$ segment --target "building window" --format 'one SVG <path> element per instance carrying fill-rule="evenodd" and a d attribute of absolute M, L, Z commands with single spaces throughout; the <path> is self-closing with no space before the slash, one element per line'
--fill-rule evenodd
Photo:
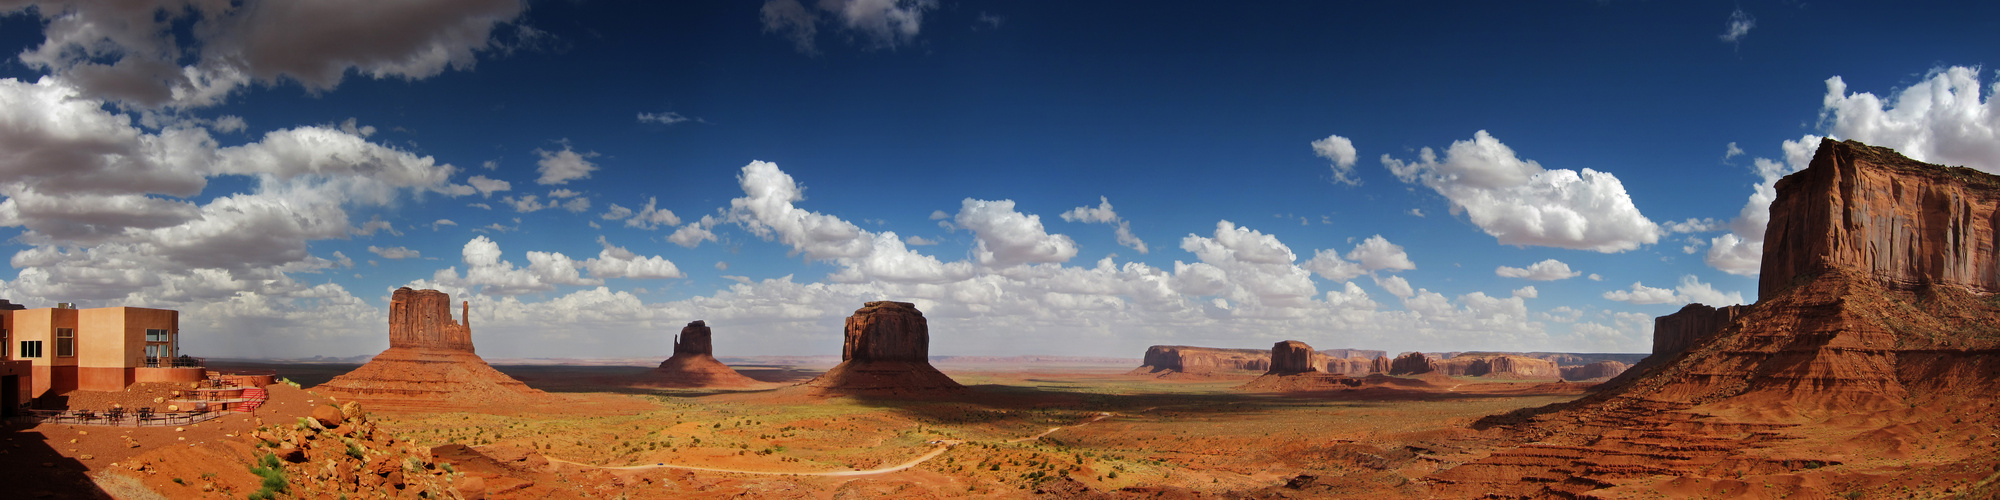
<path fill-rule="evenodd" d="M 58 328 L 56 331 L 55 348 L 57 357 L 75 357 L 75 334 L 74 329 L 68 328 Z"/>
<path fill-rule="evenodd" d="M 168 342 L 169 337 L 168 330 L 164 329 L 146 329 L 146 342 L 157 342 L 159 343 Z"/>
<path fill-rule="evenodd" d="M 10 341 L 9 331 L 5 329 L 0 329 L 0 359 L 4 359 L 9 357 L 8 349 L 11 345 Z"/>
<path fill-rule="evenodd" d="M 42 341 L 20 341 L 20 356 L 24 358 L 42 358 Z"/>

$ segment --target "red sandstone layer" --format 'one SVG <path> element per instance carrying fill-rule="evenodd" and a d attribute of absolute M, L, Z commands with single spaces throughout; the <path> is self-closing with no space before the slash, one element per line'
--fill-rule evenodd
<path fill-rule="evenodd" d="M 359 401 L 371 409 L 401 410 L 470 408 L 498 403 L 538 401 L 543 393 L 494 369 L 475 354 L 463 351 L 440 349 L 420 349 L 393 347 L 376 356 L 367 364 L 313 388 L 314 392 L 335 397 L 343 401 Z"/>

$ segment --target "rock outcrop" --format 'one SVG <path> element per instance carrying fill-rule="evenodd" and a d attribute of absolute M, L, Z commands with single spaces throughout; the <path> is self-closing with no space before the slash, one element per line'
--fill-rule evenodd
<path fill-rule="evenodd" d="M 1370 365 L 1370 373 L 1387 374 L 1392 370 L 1392 361 L 1385 355 L 1379 355 L 1373 359 Z"/>
<path fill-rule="evenodd" d="M 1628 493 L 1670 483 L 1727 485 L 1749 470 L 1767 484 L 1823 478 L 1806 469 L 1845 464 L 1842 474 L 1899 476 L 1944 474 L 1963 463 L 1990 461 L 1991 447 L 1951 445 L 1986 436 L 2000 423 L 1990 396 L 2000 390 L 2000 304 L 1988 293 L 1996 291 L 1996 204 L 2000 204 L 2000 178 L 1968 169 L 1921 164 L 1882 147 L 1824 140 L 1808 168 L 1779 180 L 1766 236 L 1757 304 L 1734 313 L 1696 311 L 1687 318 L 1726 313 L 1711 332 L 1698 321 L 1667 325 L 1661 351 L 1592 394 L 1567 405 L 1490 418 L 1483 425 L 1507 425 L 1528 438 L 1525 444 L 1436 474 L 1437 496 L 1599 497 L 1592 489 L 1619 488 Z M 1832 496 L 1840 491 L 1822 483 L 1794 496 Z M 1876 457 L 1915 457 L 1921 447 L 1922 465 L 1879 461 Z M 1666 356 L 1682 339 L 1687 343 L 1679 355 Z M 1827 445 L 1791 445 L 1797 439 Z"/>
<path fill-rule="evenodd" d="M 1341 349 L 1325 349 L 1318 352 L 1330 358 L 1356 358 L 1371 359 L 1375 357 L 1387 355 L 1386 351 L 1343 348 Z"/>
<path fill-rule="evenodd" d="M 1319 366 L 1322 372 L 1352 376 L 1362 376 L 1381 372 L 1372 370 L 1374 364 L 1371 359 L 1364 357 L 1336 358 L 1328 357 Z"/>
<path fill-rule="evenodd" d="M 1968 168 L 1933 165 L 1912 161 L 1891 149 L 1824 139 L 1809 168 L 1782 178 L 1775 186 L 1780 195 L 1771 205 L 1759 283 L 1759 297 L 1773 297 L 1811 277 L 1838 269 L 1872 279 L 1890 290 L 1915 290 L 1928 285 L 1949 285 L 1981 293 L 2000 292 L 2000 214 L 2000 178 Z"/>
<path fill-rule="evenodd" d="M 1148 348 L 1142 360 L 1143 365 L 1130 373 L 1136 375 L 1170 376 L 1175 375 L 1206 375 L 1235 371 L 1268 371 L 1270 367 L 1269 351 L 1253 349 L 1231 349 L 1185 346 L 1156 345 Z"/>
<path fill-rule="evenodd" d="M 453 321 L 449 294 L 436 290 L 414 290 L 404 286 L 392 294 L 389 317 L 390 348 L 412 348 L 450 350 L 474 352 L 469 329 L 469 302 L 461 303 L 461 318 L 463 323 Z"/>
<path fill-rule="evenodd" d="M 390 347 L 360 367 L 313 388 L 315 392 L 335 397 L 342 401 L 359 401 L 374 409 L 395 410 L 463 409 L 493 404 L 536 401 L 544 394 L 494 369 L 474 353 L 469 330 L 469 304 L 461 307 L 468 320 L 463 323 L 452 320 L 449 309 L 449 295 L 435 290 L 415 290 L 405 287 L 393 292 L 390 305 Z"/>
<path fill-rule="evenodd" d="M 1661 362 L 1671 359 L 1697 343 L 1713 335 L 1748 311 L 1750 306 L 1742 305 L 1717 308 L 1692 302 L 1675 313 L 1655 318 L 1652 354 Z"/>
<path fill-rule="evenodd" d="M 1520 379 L 1561 379 L 1561 372 L 1556 364 L 1550 361 L 1519 356 L 1505 355 L 1460 355 L 1445 360 L 1435 361 L 1431 366 L 1435 370 L 1449 376 L 1469 376 Z"/>
<path fill-rule="evenodd" d="M 842 363 L 802 385 L 830 392 L 909 393 L 962 390 L 963 386 L 937 370 L 929 363 L 928 352 L 929 331 L 926 319 L 913 303 L 886 301 L 868 302 L 847 319 Z"/>
<path fill-rule="evenodd" d="M 1577 381 L 1607 379 L 1618 376 L 1632 366 L 1618 361 L 1611 361 L 1607 360 L 1578 366 L 1561 368 L 1562 378 L 1566 380 Z"/>
<path fill-rule="evenodd" d="M 1320 367 L 1324 365 L 1323 361 L 1316 366 L 1314 358 L 1316 354 L 1309 345 L 1299 341 L 1282 341 L 1274 344 L 1270 352 L 1270 367 L 1267 374 L 1282 375 L 1304 373 L 1321 372 Z"/>
<path fill-rule="evenodd" d="M 1411 352 L 1400 355 L 1390 362 L 1388 374 L 1393 375 L 1413 375 L 1427 373 L 1437 370 L 1438 360 L 1429 355 L 1419 352 Z"/>
<path fill-rule="evenodd" d="M 713 357 L 712 350 L 712 330 L 702 320 L 696 320 L 685 326 L 675 338 L 672 356 L 663 362 L 655 369 L 641 375 L 637 385 L 643 387 L 707 388 L 739 388 L 760 386 L 764 383 L 742 375 Z"/>

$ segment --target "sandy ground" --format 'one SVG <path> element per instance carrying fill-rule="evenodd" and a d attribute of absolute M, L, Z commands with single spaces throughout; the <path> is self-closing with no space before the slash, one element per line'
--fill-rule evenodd
<path fill-rule="evenodd" d="M 1517 446 L 1522 440 L 1500 428 L 1473 429 L 1484 417 L 1570 401 L 1584 394 L 1580 384 L 1442 377 L 1384 379 L 1353 388 L 1305 384 L 1300 392 L 1257 392 L 1241 389 L 1258 374 L 1238 373 L 1183 380 L 1124 375 L 1130 366 L 1044 366 L 972 363 L 941 368 L 970 389 L 961 394 L 886 398 L 813 396 L 786 390 L 648 389 L 629 385 L 638 366 L 499 365 L 502 371 L 550 394 L 541 403 L 446 412 L 373 414 L 379 428 L 415 449 L 431 450 L 448 493 L 467 498 L 1100 498 L 1318 498 L 1322 497 L 1435 498 L 1439 473 Z M 91 498 L 106 491 L 122 498 L 240 496 L 257 480 L 246 472 L 243 434 L 260 423 L 294 422 L 325 398 L 280 384 L 273 387 L 272 402 L 256 415 L 235 416 L 178 430 L 52 425 L 7 428 L 0 450 L 0 478 L 11 490 L 62 498 Z M 1817 469 L 1832 491 L 1850 485 L 1872 494 L 1908 486 L 1913 492 L 1991 491 L 1993 470 L 1972 468 L 1898 482 L 1884 480 L 1910 459 L 1886 457 Z M 142 485 L 102 473 L 140 453 L 178 445 L 189 466 L 152 468 Z M 1656 490 L 1688 497 L 1732 497 L 1745 489 L 1725 481 L 1688 479 L 1659 482 Z M 759 381 L 796 383 L 813 377 L 812 370 L 780 366 L 736 367 Z M 1903 428 L 1891 418 L 1881 427 L 1913 436 L 1907 457 L 1924 458 L 1938 451 L 1923 434 L 1964 429 Z M 281 376 L 298 380 L 328 379 L 355 364 L 280 367 Z M 1839 433 L 1808 429 L 1799 433 L 1798 446 L 1839 453 Z M 116 400 L 92 395 L 76 401 Z"/>

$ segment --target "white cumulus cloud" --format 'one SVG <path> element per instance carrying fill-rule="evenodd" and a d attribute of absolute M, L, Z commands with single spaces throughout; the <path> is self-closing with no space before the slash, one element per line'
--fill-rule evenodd
<path fill-rule="evenodd" d="M 1613 174 L 1591 170 L 1545 169 L 1536 162 L 1517 158 L 1514 151 L 1481 129 L 1471 140 L 1453 142 L 1441 160 L 1431 148 L 1423 148 L 1417 161 L 1405 161 L 1382 155 L 1381 162 L 1405 183 L 1419 183 L 1438 192 L 1452 202 L 1453 211 L 1466 213 L 1473 223 L 1503 244 L 1545 246 L 1617 253 L 1657 242 L 1662 228 L 1639 212 L 1620 182 Z"/>
<path fill-rule="evenodd" d="M 1583 273 L 1572 270 L 1567 264 L 1555 259 L 1547 259 L 1522 268 L 1499 266 L 1496 270 L 1496 275 L 1501 277 L 1518 278 L 1539 281 L 1549 281 L 1566 279 L 1578 276 Z"/>
<path fill-rule="evenodd" d="M 1350 139 L 1337 135 L 1331 135 L 1325 138 L 1314 141 L 1310 144 L 1316 156 L 1330 160 L 1334 181 L 1350 185 L 1359 185 L 1360 181 L 1354 177 L 1354 166 L 1357 161 L 1357 152 Z"/>

